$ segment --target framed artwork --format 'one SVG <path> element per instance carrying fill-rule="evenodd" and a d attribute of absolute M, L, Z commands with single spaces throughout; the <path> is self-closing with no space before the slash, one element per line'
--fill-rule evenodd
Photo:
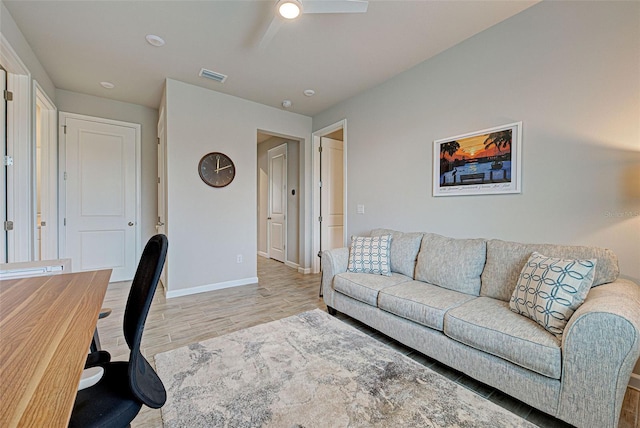
<path fill-rule="evenodd" d="M 522 122 L 518 122 L 434 141 L 433 154 L 433 196 L 481 195 L 494 194 L 521 193 L 521 144 Z"/>

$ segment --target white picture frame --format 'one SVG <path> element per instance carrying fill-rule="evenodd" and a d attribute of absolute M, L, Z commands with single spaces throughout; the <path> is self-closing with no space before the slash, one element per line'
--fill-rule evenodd
<path fill-rule="evenodd" d="M 521 159 L 522 121 L 508 124 L 437 140 L 433 142 L 433 197 L 448 196 L 483 195 L 521 193 Z"/>

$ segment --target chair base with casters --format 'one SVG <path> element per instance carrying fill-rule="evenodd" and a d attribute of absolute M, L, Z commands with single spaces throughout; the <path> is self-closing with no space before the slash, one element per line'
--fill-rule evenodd
<path fill-rule="evenodd" d="M 140 351 L 140 344 L 146 319 L 159 279 L 165 260 L 168 243 L 165 235 L 156 235 L 149 240 L 143 252 L 134 277 L 125 310 L 123 326 L 124 337 L 130 350 L 129 361 L 110 362 L 110 354 L 104 351 L 90 353 L 85 368 L 100 367 L 105 370 L 102 378 L 94 385 L 78 391 L 71 416 L 69 427 L 106 427 L 110 428 L 127 427 L 139 412 L 143 404 L 152 408 L 160 408 L 166 402 L 166 392 L 160 379 Z"/>

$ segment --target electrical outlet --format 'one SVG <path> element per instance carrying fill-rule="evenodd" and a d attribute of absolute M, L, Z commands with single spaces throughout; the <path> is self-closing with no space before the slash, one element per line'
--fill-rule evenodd
<path fill-rule="evenodd" d="M 238 256 L 237 254 L 237 259 L 236 259 L 238 264 L 243 263 L 243 257 L 240 253 Z"/>

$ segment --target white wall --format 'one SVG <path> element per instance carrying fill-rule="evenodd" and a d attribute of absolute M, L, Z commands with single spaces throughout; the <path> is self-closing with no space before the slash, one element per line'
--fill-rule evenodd
<path fill-rule="evenodd" d="M 167 131 L 168 236 L 170 244 L 168 259 L 168 296 L 172 296 L 254 282 L 257 274 L 257 162 L 256 135 L 258 130 L 294 137 L 303 141 L 303 147 L 309 144 L 311 129 L 311 118 L 255 103 L 239 98 L 168 79 L 166 85 Z M 225 188 L 211 188 L 201 181 L 197 169 L 200 158 L 212 151 L 220 151 L 231 157 L 236 167 L 235 180 Z M 236 255 L 242 255 L 244 263 L 236 263 Z M 301 149 L 301 156 L 305 159 L 310 158 Z M 300 197 L 305 200 L 306 191 Z"/>
<path fill-rule="evenodd" d="M 31 48 L 3 3 L 0 0 L 0 32 L 5 38 L 27 68 L 31 74 L 32 79 L 36 80 L 51 100 L 55 103 L 55 87 L 53 83 Z"/>
<path fill-rule="evenodd" d="M 374 227 L 388 227 L 406 231 L 429 231 L 455 237 L 485 237 L 519 241 L 593 245 L 611 248 L 618 256 L 623 277 L 640 278 L 640 2 L 542 2 L 378 86 L 313 117 L 314 131 L 342 119 L 348 119 L 348 234 L 363 233 Z M 433 140 L 523 120 L 522 193 L 515 195 L 432 197 L 432 148 Z M 365 204 L 365 215 L 356 215 L 356 204 Z"/>
<path fill-rule="evenodd" d="M 56 104 L 60 112 L 73 113 L 141 124 L 141 203 L 142 207 L 141 220 L 141 234 L 142 238 L 141 247 L 143 249 L 147 240 L 156 233 L 155 225 L 157 218 L 157 132 L 158 110 L 147 107 L 59 89 L 56 92 Z"/>

